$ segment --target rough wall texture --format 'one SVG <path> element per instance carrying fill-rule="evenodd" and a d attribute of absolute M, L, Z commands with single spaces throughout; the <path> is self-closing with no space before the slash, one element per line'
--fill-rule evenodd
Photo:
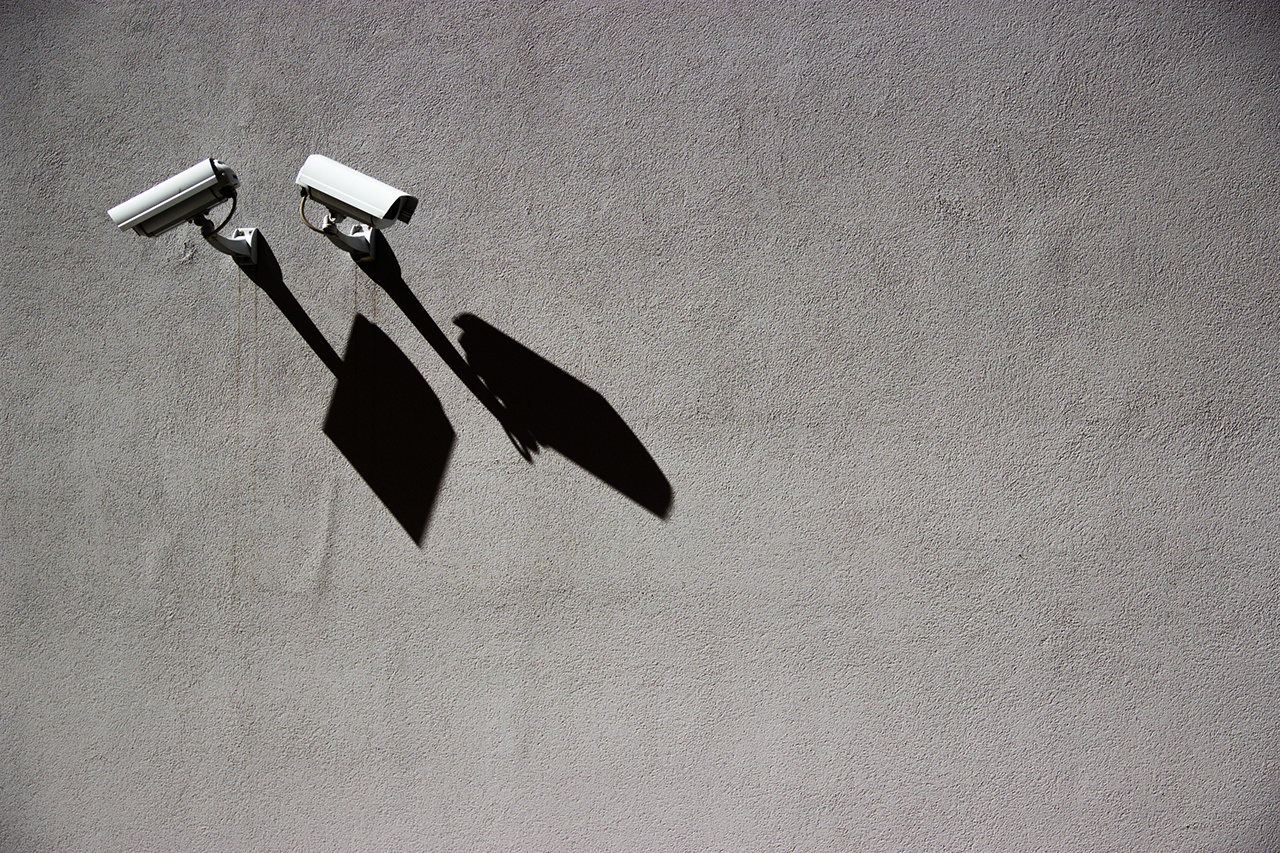
<path fill-rule="evenodd" d="M 141 3 L 4 4 L 0 264 L 3 521 L 0 579 L 0 843 L 3 850 L 1280 850 L 1280 616 L 1277 611 L 1280 318 L 1280 17 L 1261 4 L 855 6 L 830 3 Z M 235 224 L 260 226 L 281 269 L 274 283 L 253 280 L 186 227 L 154 240 L 116 232 L 104 210 L 208 155 L 226 159 L 243 179 Z M 386 232 L 408 298 L 301 225 L 292 178 L 307 154 L 321 152 L 420 196 L 414 222 Z M 365 478 L 325 429 L 342 354 L 358 314 L 373 365 L 351 411 L 376 410 L 383 432 L 350 440 L 406 463 Z M 432 328 L 542 433 L 531 465 L 432 343 Z M 671 486 L 666 519 L 629 490 L 638 446 Z M 370 486 L 381 475 L 430 518 L 419 546 Z"/>

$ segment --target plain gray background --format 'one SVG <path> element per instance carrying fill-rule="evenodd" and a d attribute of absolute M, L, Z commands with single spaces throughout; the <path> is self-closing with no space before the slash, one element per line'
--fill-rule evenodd
<path fill-rule="evenodd" d="M 3 533 L 0 578 L 0 847 L 6 850 L 831 850 L 1280 850 L 1277 438 L 1280 17 L 1263 3 L 853 5 L 830 3 L 5 3 L 0 12 L 4 147 L 0 154 Z M 386 232 L 409 287 L 452 339 L 456 314 L 475 314 L 602 395 L 648 450 L 675 491 L 665 522 L 550 449 L 529 465 L 408 320 L 350 259 L 300 223 L 293 177 L 307 155 L 320 152 L 420 196 L 415 220 Z M 255 284 L 188 226 L 153 240 L 115 231 L 106 209 L 210 155 L 226 160 L 243 180 L 236 225 L 261 227 L 298 302 L 339 354 L 358 312 L 391 337 L 437 395 L 458 437 L 425 539 L 418 547 L 322 431 L 335 377 Z"/>

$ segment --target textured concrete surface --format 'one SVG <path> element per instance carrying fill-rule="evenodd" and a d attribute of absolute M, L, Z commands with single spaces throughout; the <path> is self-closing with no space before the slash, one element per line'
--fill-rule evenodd
<path fill-rule="evenodd" d="M 1280 850 L 1280 619 L 1278 609 L 1280 18 L 1263 3 L 874 5 L 618 3 L 27 3 L 0 5 L 4 148 L 0 154 L 3 532 L 0 564 L 0 847 L 7 851 L 712 850 Z M 673 500 L 664 520 L 549 442 L 526 464 L 489 410 L 366 272 L 298 221 L 292 178 L 309 153 L 324 153 L 420 196 L 416 219 L 386 233 L 409 290 L 455 345 L 466 313 L 546 362 L 541 374 L 579 383 L 604 424 L 612 411 L 669 481 Z M 397 364 L 435 424 L 441 408 L 455 437 L 420 547 L 323 430 L 340 355 L 358 314 Z M 105 209 L 207 156 L 223 157 L 243 178 L 238 225 L 263 228 L 289 292 L 332 351 L 307 343 L 270 295 L 186 228 L 151 241 L 113 230 Z M 551 399 L 506 377 L 527 408 Z"/>

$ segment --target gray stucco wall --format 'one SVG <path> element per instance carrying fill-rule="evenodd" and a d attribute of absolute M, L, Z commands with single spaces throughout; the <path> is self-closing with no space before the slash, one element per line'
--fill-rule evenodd
<path fill-rule="evenodd" d="M 0 260 L 3 541 L 0 552 L 0 846 L 5 850 L 1280 850 L 1280 640 L 1277 608 L 1280 307 L 1277 16 L 1260 4 L 854 6 L 834 4 L 148 4 L 4 4 Z M 392 462 L 438 445 L 442 416 L 455 441 L 419 546 L 324 431 L 336 377 L 263 289 L 186 227 L 153 241 L 114 231 L 105 209 L 209 155 L 227 160 L 243 180 L 236 225 L 261 227 L 299 308 L 339 354 L 359 313 L 425 407 L 413 421 L 383 394 Z M 454 343 L 456 314 L 473 314 L 522 347 L 495 350 L 494 371 L 526 352 L 505 393 L 545 419 L 599 436 L 606 456 L 645 448 L 674 494 L 664 520 L 552 448 L 524 462 L 494 418 L 367 272 L 300 223 L 292 177 L 309 153 L 327 154 L 421 197 L 414 221 L 386 233 L 412 296 Z"/>

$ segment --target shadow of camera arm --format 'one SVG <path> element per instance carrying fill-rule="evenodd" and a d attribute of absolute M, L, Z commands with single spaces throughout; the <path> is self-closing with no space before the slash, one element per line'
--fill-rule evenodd
<path fill-rule="evenodd" d="M 364 260 L 356 259 L 356 263 L 374 283 L 381 287 L 415 326 L 429 344 L 462 382 L 498 421 L 503 428 L 514 447 L 527 462 L 532 462 L 532 455 L 538 451 L 538 446 L 531 431 L 498 399 L 455 347 L 412 292 L 403 278 L 399 263 L 382 233 L 375 229 L 373 233 L 374 247 L 373 259 Z"/>
<path fill-rule="evenodd" d="M 281 268 L 265 237 L 259 233 L 257 241 L 257 262 L 249 266 L 241 266 L 241 270 L 273 301 L 285 317 L 331 372 L 336 376 L 341 376 L 343 365 L 342 360 L 284 283 Z"/>

